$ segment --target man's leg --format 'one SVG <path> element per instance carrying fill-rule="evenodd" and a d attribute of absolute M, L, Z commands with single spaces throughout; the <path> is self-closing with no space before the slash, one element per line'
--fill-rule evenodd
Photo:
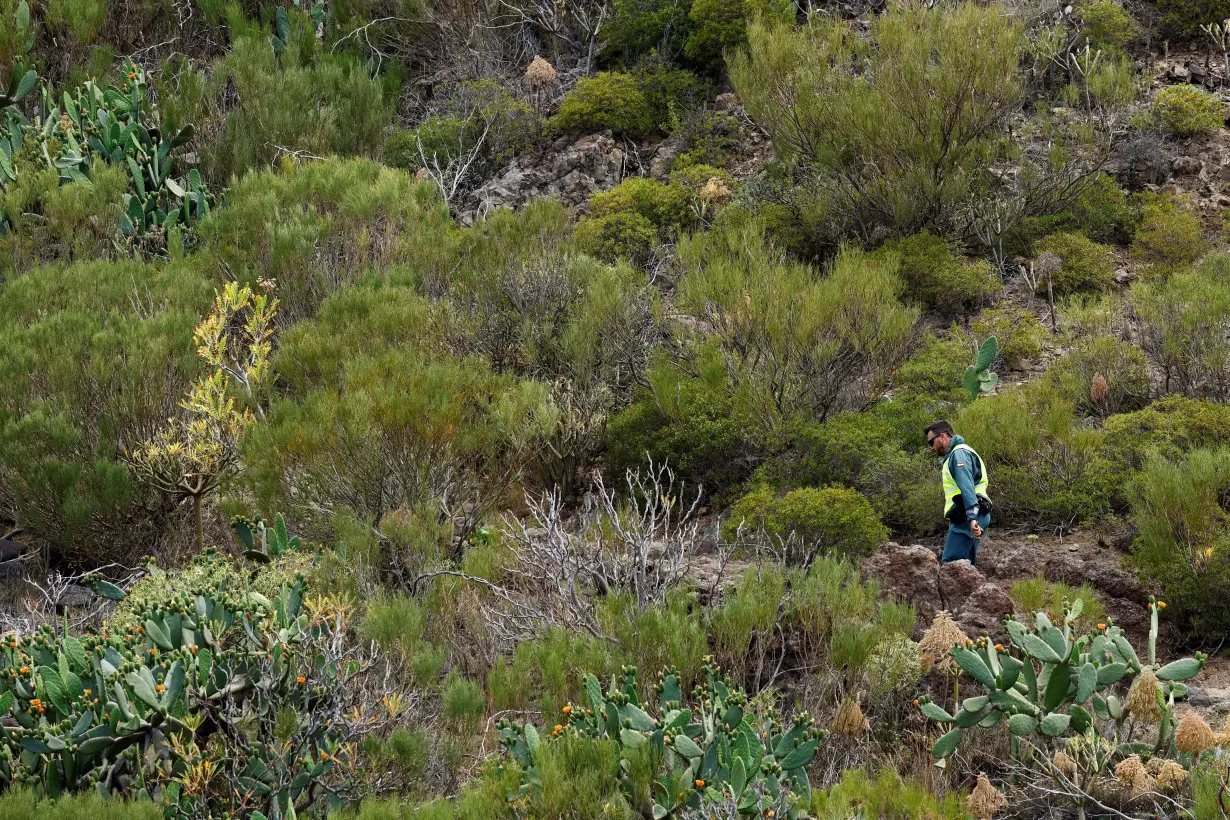
<path fill-rule="evenodd" d="M 965 559 L 973 562 L 976 542 L 968 528 L 959 528 L 954 525 L 950 525 L 941 560 L 944 563 Z"/>

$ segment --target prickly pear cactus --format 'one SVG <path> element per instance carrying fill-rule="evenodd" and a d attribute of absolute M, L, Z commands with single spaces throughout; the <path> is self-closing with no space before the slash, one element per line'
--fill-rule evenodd
<path fill-rule="evenodd" d="M 1188 694 L 1185 682 L 1199 673 L 1207 657 L 1202 653 L 1162 665 L 1156 662 L 1157 617 L 1166 604 L 1150 599 L 1151 624 L 1146 657 L 1143 663 L 1121 629 L 1109 622 L 1098 625 L 1093 633 L 1075 636 L 1072 627 L 1082 612 L 1082 600 L 1066 603 L 1063 622 L 1054 625 L 1044 612 L 1037 613 L 1032 628 L 1011 618 L 1005 625 L 1011 644 L 1008 648 L 984 638 L 951 648 L 951 657 L 966 674 L 983 686 L 983 693 L 966 698 L 954 715 L 925 697 L 915 702 L 923 715 L 949 728 L 933 747 L 938 766 L 955 752 L 963 731 L 1006 724 L 1013 737 L 1014 754 L 1022 738 L 1041 746 L 1055 745 L 1054 741 L 1090 734 L 1114 740 L 1118 756 L 1174 754 L 1174 705 Z M 1157 743 L 1118 742 L 1129 710 L 1124 696 L 1133 680 L 1147 672 L 1156 680 L 1156 689 L 1146 694 L 1147 702 L 1134 708 L 1158 718 Z"/>
<path fill-rule="evenodd" d="M 805 768 L 816 753 L 823 735 L 807 712 L 795 716 L 787 728 L 778 717 L 760 718 L 747 712 L 748 697 L 725 678 L 710 658 L 704 668 L 704 681 L 694 689 L 689 706 L 684 705 L 678 674 L 667 669 L 655 683 L 659 701 L 652 714 L 638 702 L 637 668 L 625 666 L 621 681 L 612 680 L 606 693 L 593 675 L 585 676 L 587 705 L 564 707 L 564 718 L 544 742 L 532 724 L 517 726 L 505 720 L 499 727 L 501 744 L 526 774 L 519 796 L 533 787 L 539 745 L 567 736 L 614 739 L 627 757 L 628 752 L 648 746 L 658 751 L 663 764 L 654 784 L 654 805 L 644 807 L 655 818 L 677 817 L 686 810 L 699 808 L 705 799 L 734 803 L 741 815 L 759 815 L 784 797 L 789 805 L 806 799 L 811 793 Z M 792 807 L 785 816 L 798 816 Z"/>
<path fill-rule="evenodd" d="M 988 370 L 999 354 L 998 342 L 996 336 L 991 336 L 982 345 L 977 354 L 974 365 L 968 366 L 963 378 L 963 385 L 972 398 L 977 398 L 981 395 L 994 392 L 998 384 L 998 375 Z"/>
<path fill-rule="evenodd" d="M 350 754 L 329 715 L 338 711 L 338 697 L 355 668 L 330 650 L 330 624 L 313 622 L 303 608 L 305 587 L 301 578 L 285 586 L 274 600 L 255 592 L 236 594 L 204 590 L 154 604 L 140 604 L 126 627 L 77 636 L 47 626 L 27 636 L 8 635 L 0 643 L 0 713 L 7 713 L 16 725 L 0 728 L 0 779 L 50 797 L 92 789 L 104 794 L 153 799 L 165 805 L 167 817 L 229 816 L 236 808 L 261 809 L 270 817 L 284 817 L 290 807 L 314 802 L 328 780 L 331 793 L 346 789 L 340 771 L 348 767 Z M 297 733 L 291 740 L 275 740 L 274 724 L 293 715 Z M 108 597 L 123 598 L 123 591 L 111 586 Z"/>

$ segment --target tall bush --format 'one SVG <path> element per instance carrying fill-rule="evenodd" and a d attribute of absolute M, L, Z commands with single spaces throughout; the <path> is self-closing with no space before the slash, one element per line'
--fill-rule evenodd
<path fill-rule="evenodd" d="M 1212 639 L 1230 634 L 1230 551 L 1225 541 L 1227 513 L 1225 498 L 1230 488 L 1230 451 L 1223 449 L 1199 449 L 1181 457 L 1169 458 L 1162 453 L 1150 457 L 1131 486 L 1132 518 L 1140 533 L 1133 547 L 1134 558 L 1146 579 L 1159 583 L 1185 625 Z"/>
<path fill-rule="evenodd" d="M 680 305 L 713 328 L 695 342 L 719 347 L 735 401 L 755 426 L 770 434 L 796 418 L 823 420 L 832 412 L 865 405 L 882 391 L 893 368 L 905 358 L 918 312 L 897 302 L 899 282 L 892 265 L 852 249 L 841 253 L 822 277 L 809 266 L 787 261 L 764 237 L 757 224 L 719 229 L 681 242 L 680 255 L 687 272 L 680 284 Z"/>
<path fill-rule="evenodd" d="M 1230 343 L 1226 336 L 1230 319 L 1230 285 L 1223 260 L 1216 258 L 1198 268 L 1171 276 L 1167 281 L 1139 283 L 1132 290 L 1130 302 L 1142 321 L 1143 347 L 1160 367 L 1164 378 L 1164 392 L 1178 391 L 1190 397 L 1205 396 L 1223 398 L 1230 395 Z"/>
<path fill-rule="evenodd" d="M 926 229 L 945 234 L 957 212 L 977 189 L 1000 146 L 1000 130 L 1023 101 L 1024 89 L 1016 71 L 1024 41 L 1021 29 L 1006 18 L 999 7 L 968 4 L 931 10 L 896 6 L 872 19 L 869 37 L 861 37 L 846 22 L 816 18 L 800 29 L 760 22 L 749 26 L 749 53 L 734 55 L 730 67 L 732 79 L 752 118 L 770 133 L 780 157 L 816 165 L 827 204 L 845 225 L 867 236 L 882 227 L 904 236 Z"/>
<path fill-rule="evenodd" d="M 122 262 L 79 263 L 65 268 L 37 268 L 0 286 L 0 420 L 0 514 L 17 521 L 72 563 L 132 559 L 163 546 L 169 509 L 132 476 L 123 459 L 124 450 L 135 447 L 175 413 L 185 389 L 200 367 L 194 351 L 193 331 L 209 301 L 210 287 L 195 260 L 163 265 Z"/>

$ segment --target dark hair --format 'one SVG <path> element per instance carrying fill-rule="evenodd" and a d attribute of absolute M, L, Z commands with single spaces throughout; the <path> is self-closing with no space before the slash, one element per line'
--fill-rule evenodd
<path fill-rule="evenodd" d="M 952 426 L 947 420 L 939 420 L 928 426 L 924 431 L 924 435 L 933 435 L 937 437 L 945 434 L 954 435 L 954 431 Z"/>

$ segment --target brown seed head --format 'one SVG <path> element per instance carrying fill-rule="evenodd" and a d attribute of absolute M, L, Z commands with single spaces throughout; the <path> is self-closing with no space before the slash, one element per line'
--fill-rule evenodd
<path fill-rule="evenodd" d="M 1058 751 L 1054 756 L 1052 763 L 1058 771 L 1070 778 L 1076 774 L 1077 770 L 1077 766 L 1075 761 L 1063 751 Z"/>
<path fill-rule="evenodd" d="M 967 807 L 971 815 L 978 820 L 991 820 L 995 814 L 1007 807 L 1007 801 L 1001 792 L 994 787 L 985 775 L 980 773 L 977 783 L 967 800 Z"/>
<path fill-rule="evenodd" d="M 1129 691 L 1126 703 L 1127 710 L 1137 719 L 1150 723 L 1160 723 L 1164 713 L 1158 699 L 1160 692 L 1158 681 L 1153 671 L 1146 669 L 1133 681 Z"/>
<path fill-rule="evenodd" d="M 869 730 L 869 724 L 857 702 L 850 698 L 846 698 L 835 716 L 832 729 L 837 733 L 853 737 L 861 736 Z"/>
<path fill-rule="evenodd" d="M 1138 755 L 1132 755 L 1118 764 L 1115 769 L 1115 774 L 1120 783 L 1130 788 L 1132 798 L 1154 790 L 1156 786 L 1154 779 L 1150 776 Z"/>
<path fill-rule="evenodd" d="M 946 610 L 940 610 L 936 615 L 930 627 L 924 635 L 919 645 L 924 671 L 936 670 L 946 674 L 956 674 L 959 669 L 949 653 L 952 647 L 958 644 L 963 645 L 969 642 L 969 638 L 962 631 Z"/>
<path fill-rule="evenodd" d="M 1190 710 L 1183 717 L 1177 726 L 1174 740 L 1176 748 L 1181 752 L 1198 755 L 1211 748 L 1217 743 L 1214 734 L 1208 723 L 1200 715 Z"/>
<path fill-rule="evenodd" d="M 540 88 L 555 82 L 557 78 L 557 72 L 550 62 L 537 54 L 526 69 L 525 78 L 530 87 Z"/>
<path fill-rule="evenodd" d="M 1160 790 L 1168 792 L 1173 791 L 1184 783 L 1188 776 L 1188 772 L 1180 765 L 1173 761 L 1165 761 L 1157 778 L 1157 785 Z"/>

